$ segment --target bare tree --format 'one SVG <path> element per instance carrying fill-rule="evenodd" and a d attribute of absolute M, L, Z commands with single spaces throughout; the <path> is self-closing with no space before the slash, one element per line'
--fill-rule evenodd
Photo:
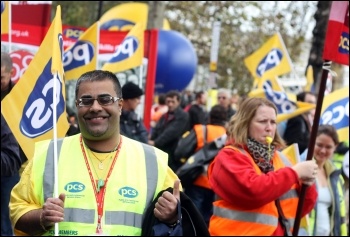
<path fill-rule="evenodd" d="M 330 11 L 331 1 L 318 1 L 317 8 L 314 16 L 316 23 L 313 33 L 312 43 L 309 57 L 308 64 L 313 67 L 313 73 L 314 78 L 315 90 L 318 91 L 320 81 L 322 73 L 323 58 L 322 57 L 326 32 L 328 23 L 329 15 Z"/>

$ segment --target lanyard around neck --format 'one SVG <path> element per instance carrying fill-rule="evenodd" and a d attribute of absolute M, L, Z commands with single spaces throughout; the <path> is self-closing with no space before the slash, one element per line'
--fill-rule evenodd
<path fill-rule="evenodd" d="M 115 155 L 108 173 L 104 184 L 101 188 L 100 192 L 97 192 L 96 185 L 87 157 L 83 143 L 82 138 L 82 136 L 80 136 L 80 143 L 84 158 L 92 184 L 94 192 L 98 210 L 98 221 L 96 229 L 96 233 L 99 234 L 103 233 L 102 230 L 101 221 L 103 214 L 104 200 L 106 189 L 106 185 L 107 187 L 108 180 L 111 174 L 116 161 L 118 157 L 119 153 L 122 143 L 122 137 L 120 137 L 120 141 Z"/>

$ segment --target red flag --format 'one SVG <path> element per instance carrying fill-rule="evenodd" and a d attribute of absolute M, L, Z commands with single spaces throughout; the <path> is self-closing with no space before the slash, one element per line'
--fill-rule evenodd
<path fill-rule="evenodd" d="M 323 55 L 323 59 L 335 62 L 340 64 L 349 65 L 349 1 L 332 1 L 331 9 L 329 19 L 326 35 Z"/>

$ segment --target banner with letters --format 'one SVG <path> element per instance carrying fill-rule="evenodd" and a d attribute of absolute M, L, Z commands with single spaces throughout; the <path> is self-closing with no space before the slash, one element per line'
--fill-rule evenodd
<path fill-rule="evenodd" d="M 88 71 L 97 69 L 98 44 L 99 38 L 99 22 L 96 22 L 82 34 L 79 38 L 75 43 L 65 50 L 63 62 L 65 74 L 65 80 L 71 80 L 78 79 L 80 75 Z"/>
<path fill-rule="evenodd" d="M 334 126 L 337 130 L 340 141 L 344 141 L 349 139 L 349 86 L 341 89 L 336 90 L 329 94 L 324 97 L 320 119 L 320 124 L 329 124 Z"/>
<path fill-rule="evenodd" d="M 63 48 L 62 31 L 60 7 L 57 7 L 56 15 L 43 41 L 34 57 L 22 77 L 13 88 L 9 94 L 1 101 L 2 113 L 10 128 L 20 145 L 28 159 L 32 158 L 34 154 L 34 142 L 53 138 L 53 120 L 57 121 L 57 133 L 58 137 L 64 137 L 69 127 L 67 117 L 65 110 L 65 89 L 63 77 L 63 62 L 62 64 Z M 55 106 L 57 118 L 53 118 L 53 110 Z M 57 88 L 55 96 L 54 94 L 54 85 Z M 53 76 L 53 73 L 57 74 L 57 78 Z"/>
<path fill-rule="evenodd" d="M 349 1 L 332 1 L 329 19 L 326 34 L 323 55 L 323 59 L 333 61 L 337 63 L 345 65 L 349 65 Z"/>
<path fill-rule="evenodd" d="M 265 43 L 257 50 L 255 52 L 244 59 L 244 63 L 255 79 L 256 78 L 260 79 L 265 78 L 271 78 L 288 73 L 292 70 L 292 64 L 288 53 L 286 49 L 283 41 L 279 33 L 276 33 Z"/>
<path fill-rule="evenodd" d="M 114 72 L 118 72 L 122 71 L 142 65 L 142 61 L 144 54 L 144 33 L 145 27 L 143 22 L 138 22 L 129 32 L 125 38 L 118 47 L 110 59 L 103 65 L 102 70 L 106 70 Z"/>
<path fill-rule="evenodd" d="M 276 105 L 278 112 L 277 118 L 276 122 L 279 123 L 283 121 L 304 113 L 313 109 L 317 106 L 314 104 L 297 101 L 295 95 L 289 94 L 283 91 L 279 91 L 273 90 L 273 84 L 267 79 L 263 85 L 263 88 L 259 88 L 252 91 L 247 95 L 250 97 L 255 97 L 266 98 L 271 101 Z"/>

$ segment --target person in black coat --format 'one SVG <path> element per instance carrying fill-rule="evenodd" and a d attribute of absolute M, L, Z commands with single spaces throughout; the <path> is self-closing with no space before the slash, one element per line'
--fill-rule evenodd
<path fill-rule="evenodd" d="M 207 95 L 204 91 L 200 91 L 195 94 L 195 101 L 190 106 L 188 111 L 189 115 L 190 123 L 190 129 L 192 129 L 194 125 L 198 124 L 202 124 L 204 125 L 208 123 L 208 112 L 206 108 L 207 99 Z"/>
<path fill-rule="evenodd" d="M 168 112 L 163 115 L 162 116 L 155 127 L 152 131 L 151 139 L 149 140 L 148 144 L 152 145 L 164 151 L 169 154 L 168 164 L 174 172 L 181 166 L 181 162 L 176 162 L 173 157 L 177 144 L 183 133 L 189 130 L 189 117 L 188 113 L 183 110 L 180 105 L 180 95 L 178 91 L 172 90 L 174 91 L 169 91 L 166 95 L 166 103 L 169 109 Z"/>
<path fill-rule="evenodd" d="M 18 182 L 20 177 L 19 173 L 22 163 L 26 161 L 27 159 L 23 151 L 20 147 L 17 141 L 8 124 L 1 113 L 1 192 L 1 236 L 9 236 L 13 235 L 13 228 L 9 216 L 9 208 L 10 194 L 13 188 Z M 9 94 L 15 84 L 11 81 L 11 76 L 14 70 L 12 60 L 9 54 L 2 52 L 1 55 L 1 101 Z"/>
<path fill-rule="evenodd" d="M 314 114 L 314 110 L 305 113 L 292 118 L 287 121 L 287 123 L 283 138 L 286 142 L 288 146 L 294 143 L 297 143 L 299 148 L 299 153 L 302 154 L 308 147 L 310 136 L 313 120 Z M 300 101 L 310 103 L 316 103 L 316 95 L 310 92 L 305 91 L 297 94 L 297 101 Z"/>
<path fill-rule="evenodd" d="M 145 143 L 149 142 L 148 141 L 148 132 L 142 121 L 138 115 L 135 111 L 137 107 L 141 101 L 141 96 L 144 94 L 141 88 L 140 88 L 135 84 L 131 82 L 127 82 L 122 88 L 123 102 L 122 112 L 120 118 L 120 130 L 121 134 L 132 139 Z"/>

